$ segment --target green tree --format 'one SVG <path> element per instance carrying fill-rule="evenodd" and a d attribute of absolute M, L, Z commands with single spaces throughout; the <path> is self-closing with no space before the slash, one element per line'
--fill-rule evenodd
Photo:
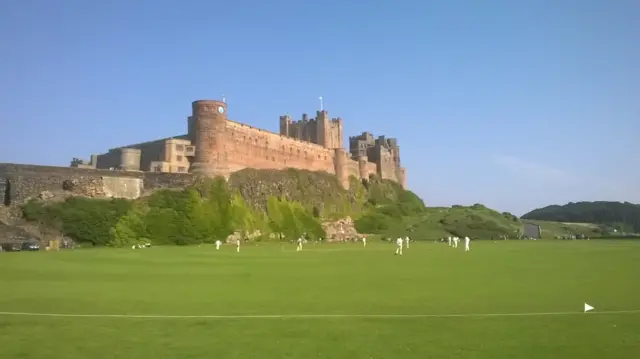
<path fill-rule="evenodd" d="M 141 242 L 141 238 L 145 238 L 147 235 L 147 228 L 145 218 L 148 207 L 145 205 L 138 204 L 131 209 L 127 214 L 121 217 L 114 227 L 110 230 L 112 238 L 107 244 L 114 247 L 120 247 L 134 245 Z"/>

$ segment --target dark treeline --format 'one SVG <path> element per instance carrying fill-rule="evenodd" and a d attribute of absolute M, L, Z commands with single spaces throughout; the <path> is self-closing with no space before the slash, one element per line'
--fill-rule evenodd
<path fill-rule="evenodd" d="M 522 216 L 523 219 L 554 221 L 562 222 L 591 223 L 598 224 L 623 232 L 640 233 L 640 205 L 627 202 L 611 202 L 600 201 L 596 202 L 583 202 L 571 203 L 561 206 L 557 205 L 553 205 L 534 210 Z"/>

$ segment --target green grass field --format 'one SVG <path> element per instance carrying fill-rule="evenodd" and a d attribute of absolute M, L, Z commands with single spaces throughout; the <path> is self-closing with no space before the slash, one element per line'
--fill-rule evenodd
<path fill-rule="evenodd" d="M 415 358 L 594 358 L 603 359 L 640 357 L 640 242 L 596 240 L 586 241 L 542 241 L 473 241 L 471 253 L 434 242 L 414 242 L 402 257 L 393 255 L 394 245 L 380 242 L 370 243 L 366 249 L 355 243 L 308 245 L 298 254 L 292 244 L 246 245 L 239 254 L 231 244 L 216 252 L 213 246 L 191 247 L 159 247 L 142 250 L 120 249 L 93 249 L 62 252 L 0 253 L 0 358 L 263 358 L 330 359 Z M 88 316 L 44 316 L 14 315 L 7 312 L 76 314 Z M 582 313 L 584 301 L 596 307 L 594 312 Z M 158 317 L 129 317 L 125 315 L 149 315 Z"/>

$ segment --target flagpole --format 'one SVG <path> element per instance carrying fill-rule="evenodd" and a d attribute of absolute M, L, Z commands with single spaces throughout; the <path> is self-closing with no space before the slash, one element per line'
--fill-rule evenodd
<path fill-rule="evenodd" d="M 321 96 L 319 97 L 320 103 L 320 110 L 323 111 L 323 97 Z"/>

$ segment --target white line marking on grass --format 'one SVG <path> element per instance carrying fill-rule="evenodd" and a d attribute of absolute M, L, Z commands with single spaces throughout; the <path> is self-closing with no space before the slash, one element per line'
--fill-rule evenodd
<path fill-rule="evenodd" d="M 640 309 L 636 310 L 628 310 L 606 311 L 590 312 L 586 315 L 583 311 L 563 312 L 541 312 L 519 313 L 512 313 L 446 314 L 294 314 L 272 315 L 146 315 L 124 314 L 76 314 L 54 313 L 9 312 L 0 312 L 0 315 L 9 316 L 59 317 L 64 318 L 129 318 L 133 319 L 137 318 L 142 319 L 347 319 L 351 318 L 374 319 L 400 319 L 404 318 L 408 319 L 429 318 L 457 318 L 490 317 L 514 317 L 537 316 L 587 315 L 624 314 L 633 314 L 640 313 Z"/>

